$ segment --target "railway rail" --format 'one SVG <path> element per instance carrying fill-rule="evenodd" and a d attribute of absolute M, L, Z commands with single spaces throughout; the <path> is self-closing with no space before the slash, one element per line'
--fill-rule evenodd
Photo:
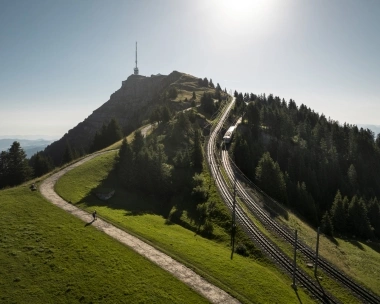
<path fill-rule="evenodd" d="M 253 186 L 255 186 L 240 173 L 239 170 L 230 158 L 227 151 L 223 149 L 222 154 L 222 162 L 228 176 L 231 181 L 236 179 L 236 190 L 237 194 L 241 200 L 247 207 L 259 220 L 267 229 L 275 232 L 279 236 L 293 246 L 295 241 L 293 234 L 279 223 L 272 218 L 268 212 L 255 202 L 254 198 L 249 195 L 249 191 L 247 191 L 245 186 L 241 181 L 242 177 L 244 179 L 244 183 Z M 327 260 L 320 256 L 318 262 L 317 266 L 346 287 L 359 297 L 364 303 L 380 303 L 380 299 L 369 291 L 354 281 L 331 264 Z M 305 257 L 311 261 L 315 261 L 315 252 L 308 246 L 301 241 L 297 241 L 297 245 L 300 251 Z M 256 190 L 260 191 L 262 190 L 258 189 Z"/>
<path fill-rule="evenodd" d="M 235 204 L 235 213 L 237 221 L 256 244 L 260 248 L 279 265 L 289 273 L 293 273 L 293 261 L 288 257 L 274 244 L 266 238 L 241 207 L 237 204 Z M 219 122 L 212 128 L 207 146 L 207 157 L 213 177 L 226 204 L 232 210 L 234 207 L 234 197 L 229 186 L 227 184 L 219 170 L 219 165 L 217 159 L 216 140 L 226 118 L 233 105 L 234 99 L 227 107 L 224 112 L 220 114 Z M 296 269 L 296 276 L 297 282 L 305 288 L 315 297 L 324 303 L 337 303 L 336 299 L 325 293 L 323 289 L 300 269 Z"/>
<path fill-rule="evenodd" d="M 227 107 L 224 112 L 220 112 L 218 123 L 212 128 L 207 146 L 207 157 L 213 177 L 228 207 L 232 210 L 234 198 L 229 187 L 219 171 L 220 162 L 223 166 L 231 183 L 236 185 L 236 194 L 245 205 L 259 220 L 267 229 L 273 231 L 287 242 L 293 246 L 295 242 L 294 235 L 287 229 L 272 218 L 268 212 L 257 203 L 245 186 L 248 185 L 260 192 L 262 191 L 244 176 L 230 158 L 226 150 L 221 150 L 221 160 L 216 149 L 216 141 L 226 119 L 233 105 L 233 100 Z M 237 221 L 256 244 L 284 269 L 290 273 L 293 273 L 293 264 L 289 257 L 285 256 L 274 244 L 265 237 L 239 205 L 235 203 L 235 212 Z M 375 295 L 354 281 L 320 256 L 318 260 L 318 267 L 350 290 L 361 300 L 365 303 L 380 303 L 380 299 Z M 305 287 L 317 298 L 326 303 L 336 303 L 336 300 L 324 292 L 321 286 L 297 268 L 296 275 L 297 281 Z M 298 251 L 311 261 L 315 261 L 315 254 L 312 249 L 302 242 L 297 242 Z"/>

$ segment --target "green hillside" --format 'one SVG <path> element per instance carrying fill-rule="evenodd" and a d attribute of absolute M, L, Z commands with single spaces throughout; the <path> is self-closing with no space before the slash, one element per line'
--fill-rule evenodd
<path fill-rule="evenodd" d="M 264 259 L 246 258 L 235 254 L 232 260 L 230 259 L 231 253 L 225 234 L 225 241 L 220 242 L 209 240 L 198 235 L 193 232 L 178 225 L 168 225 L 162 216 L 152 212 L 156 203 L 153 197 L 130 193 L 113 183 L 112 170 L 114 164 L 116 152 L 111 152 L 94 159 L 83 165 L 69 172 L 58 181 L 56 191 L 67 200 L 84 209 L 90 211 L 95 208 L 101 217 L 136 235 L 148 241 L 189 266 L 245 303 L 288 303 L 298 301 L 295 293 L 290 287 L 291 279 L 278 271 L 274 265 Z M 116 191 L 115 196 L 106 202 L 99 200 L 92 194 L 92 190 L 100 186 L 113 187 Z M 300 289 L 298 295 L 304 304 L 314 302 Z"/>
<path fill-rule="evenodd" d="M 38 192 L 31 192 L 27 186 L 19 187 L 0 191 L 0 303 L 137 303 L 200 303 L 207 302 L 188 287 L 158 267 L 106 235 L 81 221 L 43 199 Z"/>

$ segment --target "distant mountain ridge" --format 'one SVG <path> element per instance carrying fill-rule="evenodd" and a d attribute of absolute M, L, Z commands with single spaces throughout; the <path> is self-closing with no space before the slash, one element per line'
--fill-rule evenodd
<path fill-rule="evenodd" d="M 47 146 L 53 142 L 53 140 L 39 139 L 33 140 L 29 139 L 11 138 L 3 138 L 5 139 L 0 139 L 0 151 L 6 151 L 10 148 L 14 141 L 15 141 L 19 142 L 22 148 L 25 152 L 28 158 L 29 158 L 36 153 L 40 151 L 43 151 Z"/>
<path fill-rule="evenodd" d="M 378 134 L 380 134 L 380 125 L 376 125 L 362 124 L 357 124 L 358 128 L 369 129 L 374 132 L 375 136 Z"/>

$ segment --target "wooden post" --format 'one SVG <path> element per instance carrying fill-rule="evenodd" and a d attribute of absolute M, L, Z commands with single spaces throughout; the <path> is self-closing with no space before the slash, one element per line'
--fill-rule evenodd
<path fill-rule="evenodd" d="M 294 290 L 297 290 L 296 281 L 296 260 L 297 254 L 296 256 L 297 246 L 297 230 L 295 230 L 295 236 L 294 251 L 294 255 L 293 272 L 293 281 L 292 286 Z"/>
<path fill-rule="evenodd" d="M 232 219 L 231 236 L 231 244 L 232 250 L 231 255 L 231 259 L 233 259 L 234 247 L 235 240 L 236 224 L 236 176 L 235 178 L 234 186 L 233 203 Z"/>
<path fill-rule="evenodd" d="M 316 248 L 315 261 L 315 265 L 314 274 L 316 278 L 317 275 L 317 270 L 318 262 L 319 246 L 319 239 L 320 231 L 320 227 L 318 227 L 317 232 L 317 239 Z"/>

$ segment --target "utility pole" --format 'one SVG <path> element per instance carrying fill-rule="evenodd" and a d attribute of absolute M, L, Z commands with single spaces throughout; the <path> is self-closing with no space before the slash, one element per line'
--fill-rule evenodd
<path fill-rule="evenodd" d="M 234 247 L 235 240 L 236 226 L 236 183 L 237 181 L 235 176 L 234 186 L 233 203 L 232 219 L 231 236 L 231 244 L 232 250 L 231 255 L 231 259 L 233 259 Z"/>
<path fill-rule="evenodd" d="M 316 278 L 317 276 L 317 270 L 318 262 L 319 246 L 319 239 L 320 231 L 320 227 L 318 227 L 317 232 L 317 237 L 316 250 L 315 261 L 315 265 L 314 274 Z"/>
<path fill-rule="evenodd" d="M 295 234 L 294 251 L 294 255 L 293 272 L 293 281 L 292 286 L 294 290 L 297 290 L 296 281 L 295 282 L 296 278 L 296 259 L 297 243 L 297 230 L 295 230 Z"/>

